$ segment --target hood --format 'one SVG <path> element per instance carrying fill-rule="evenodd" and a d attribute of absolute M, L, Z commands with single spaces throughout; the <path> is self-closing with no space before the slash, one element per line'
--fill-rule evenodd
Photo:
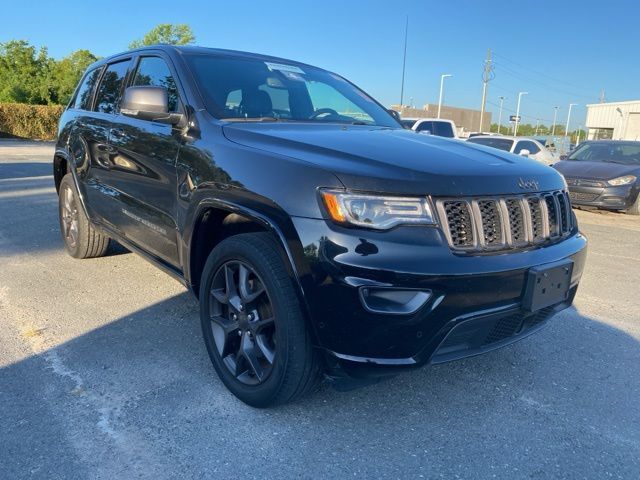
<path fill-rule="evenodd" d="M 538 192 L 564 188 L 564 180 L 555 170 L 536 161 L 490 148 L 460 141 L 419 134 L 409 130 L 364 126 L 356 126 L 273 123 L 234 123 L 223 126 L 224 135 L 231 141 L 250 147 L 287 156 L 298 161 L 310 163 L 334 173 L 347 189 L 402 194 L 449 196 L 503 194 L 515 194 L 525 192 L 520 185 L 538 184 Z"/>
<path fill-rule="evenodd" d="M 640 165 L 626 165 L 617 163 L 563 160 L 555 164 L 554 167 L 565 176 L 571 178 L 607 180 L 630 174 L 637 174 L 640 170 Z"/>

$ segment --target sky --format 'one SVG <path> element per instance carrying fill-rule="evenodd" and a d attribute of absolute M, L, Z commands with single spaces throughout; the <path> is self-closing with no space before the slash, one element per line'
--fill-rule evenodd
<path fill-rule="evenodd" d="M 99 56 L 106 56 L 126 50 L 130 41 L 141 37 L 158 23 L 185 23 L 191 26 L 198 45 L 263 53 L 304 62 L 339 73 L 354 82 L 385 105 L 398 104 L 400 99 L 405 20 L 409 19 L 404 102 L 420 106 L 438 101 L 441 73 L 454 75 L 445 80 L 444 105 L 480 109 L 482 93 L 482 70 L 489 47 L 493 52 L 495 78 L 489 83 L 487 110 L 493 112 L 492 122 L 497 122 L 499 97 L 505 96 L 503 119 L 515 112 L 518 92 L 527 91 L 521 102 L 522 123 L 552 123 L 555 106 L 559 106 L 558 123 L 565 124 L 569 103 L 577 103 L 572 112 L 571 130 L 585 124 L 585 104 L 598 102 L 603 88 L 607 101 L 638 100 L 640 96 L 640 51 L 635 33 L 640 17 L 640 2 L 633 0 L 583 1 L 465 0 L 450 1 L 304 0 L 235 1 L 193 0 L 186 2 L 156 0 L 104 1 L 44 0 L 25 3 L 4 0 L 1 10 L 0 42 L 22 38 L 37 46 L 47 46 L 52 57 L 61 58 L 78 49 L 87 49 Z"/>

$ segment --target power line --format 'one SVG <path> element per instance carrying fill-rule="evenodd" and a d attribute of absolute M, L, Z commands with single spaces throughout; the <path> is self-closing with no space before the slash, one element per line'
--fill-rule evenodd
<path fill-rule="evenodd" d="M 523 65 L 504 56 L 494 52 L 494 55 L 504 60 L 525 70 L 528 70 L 536 74 L 547 78 L 558 83 L 562 83 L 573 88 L 577 88 L 586 92 L 587 90 L 585 87 L 577 85 L 567 81 L 556 78 L 545 73 L 534 69 L 530 67 Z"/>
<path fill-rule="evenodd" d="M 583 95 L 578 93 L 560 89 L 549 84 L 522 74 L 503 64 L 494 62 L 495 66 L 498 67 L 501 72 L 506 74 L 516 79 L 527 82 L 539 85 L 543 87 L 548 90 L 553 91 L 560 93 L 564 95 L 568 95 L 572 97 L 580 97 L 588 100 L 593 102 L 593 97 L 591 96 Z"/>

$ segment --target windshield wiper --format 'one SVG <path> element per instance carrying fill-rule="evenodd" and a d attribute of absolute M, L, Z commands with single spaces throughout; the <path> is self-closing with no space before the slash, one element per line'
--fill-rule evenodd
<path fill-rule="evenodd" d="M 223 120 L 234 122 L 278 122 L 284 120 L 276 117 L 267 116 L 262 117 L 234 117 L 226 118 Z"/>

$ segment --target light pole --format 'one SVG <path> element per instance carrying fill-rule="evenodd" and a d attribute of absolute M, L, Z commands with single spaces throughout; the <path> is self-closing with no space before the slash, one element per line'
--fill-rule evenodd
<path fill-rule="evenodd" d="M 514 130 L 514 135 L 512 136 L 516 137 L 517 135 L 518 126 L 520 118 L 520 111 L 521 97 L 524 95 L 528 94 L 528 92 L 519 92 L 518 95 L 517 107 L 515 123 Z"/>
<path fill-rule="evenodd" d="M 440 91 L 439 98 L 438 111 L 437 118 L 439 119 L 441 115 L 441 111 L 443 96 L 443 88 L 444 80 L 446 77 L 450 77 L 453 75 L 449 74 L 443 74 L 442 76 L 441 74 Z"/>
<path fill-rule="evenodd" d="M 563 148 L 565 147 L 567 136 L 568 134 L 572 107 L 578 105 L 577 103 L 570 103 L 569 106 L 567 120 L 565 131 L 565 135 L 564 136 L 565 140 L 563 143 Z"/>
<path fill-rule="evenodd" d="M 503 107 L 503 103 L 505 98 L 504 96 L 501 96 L 499 97 L 500 101 L 499 116 L 498 129 L 498 134 L 502 133 L 501 132 L 501 123 Z"/>
<path fill-rule="evenodd" d="M 553 137 L 555 134 L 555 129 L 557 117 L 558 108 L 559 108 L 558 106 L 554 106 L 554 116 L 551 135 Z"/>

